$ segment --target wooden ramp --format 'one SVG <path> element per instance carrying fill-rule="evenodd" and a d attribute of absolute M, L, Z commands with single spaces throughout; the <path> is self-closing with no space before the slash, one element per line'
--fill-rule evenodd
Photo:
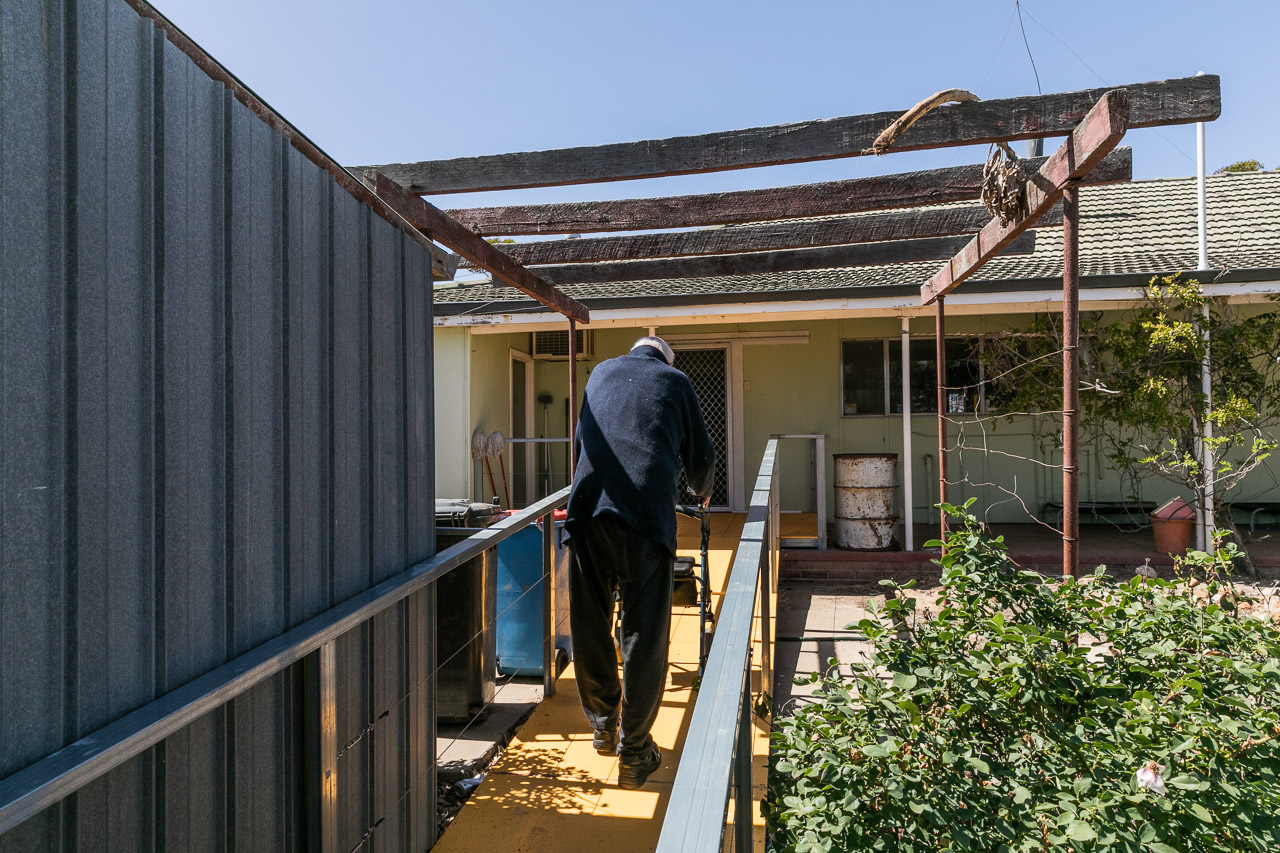
<path fill-rule="evenodd" d="M 673 616 L 667 689 L 652 735 L 663 753 L 663 764 L 640 790 L 625 791 L 617 786 L 617 758 L 597 755 L 591 745 L 592 733 L 579 706 L 572 664 L 559 678 L 555 696 L 539 705 L 436 845 L 436 853 L 471 853 L 489 850 L 517 853 L 565 850 L 599 850 L 608 853 L 630 853 L 655 849 L 693 708 L 698 649 L 698 613 L 696 604 L 682 605 L 689 597 L 678 594 Z M 719 596 L 743 525 L 743 515 L 713 514 L 710 557 L 714 611 L 719 609 Z M 768 736 L 767 726 L 757 719 L 753 745 L 756 816 L 755 850 L 763 851 L 763 822 L 757 809 L 764 793 Z M 697 524 L 682 517 L 679 531 L 682 554 L 697 554 Z M 753 669 L 753 689 L 759 691 L 759 669 Z M 759 651 L 752 657 L 758 667 Z"/>

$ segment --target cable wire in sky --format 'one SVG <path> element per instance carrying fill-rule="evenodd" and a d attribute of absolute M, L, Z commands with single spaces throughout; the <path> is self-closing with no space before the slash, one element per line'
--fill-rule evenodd
<path fill-rule="evenodd" d="M 1015 13 L 1011 13 L 1006 23 L 1006 27 L 997 46 L 990 56 L 988 64 L 984 72 L 983 78 L 976 91 L 977 96 L 982 97 L 984 88 L 990 72 L 995 60 L 1007 38 Z"/>
<path fill-rule="evenodd" d="M 1038 94 L 1042 94 L 1041 84 L 1038 76 L 1038 72 L 1026 35 L 1022 19 L 1021 12 L 1020 0 L 1015 0 L 1015 9 L 1017 13 L 1021 32 L 1036 81 Z"/>
<path fill-rule="evenodd" d="M 1035 24 L 1065 47 L 1072 55 L 1104 85 L 1111 85 L 1109 81 L 1088 64 L 1067 42 L 1047 27 L 1028 11 L 1027 15 Z M 1197 162 L 1185 150 L 1159 129 L 1153 129 L 1155 133 L 1192 163 Z M 1020 26 L 1022 26 L 1020 2 L 1016 2 Z M 1028 45 L 1028 53 L 1030 57 L 1030 50 Z M 1026 37 L 1023 30 L 1024 42 Z M 1034 70 L 1034 60 L 1032 62 Z"/>
<path fill-rule="evenodd" d="M 1107 80 L 1083 59 L 1067 42 L 1050 30 L 1028 11 L 1027 16 L 1032 19 L 1035 24 L 1060 43 L 1088 70 L 1101 82 L 1105 85 L 1109 85 Z M 1021 15 L 1019 5 L 1019 17 Z"/>

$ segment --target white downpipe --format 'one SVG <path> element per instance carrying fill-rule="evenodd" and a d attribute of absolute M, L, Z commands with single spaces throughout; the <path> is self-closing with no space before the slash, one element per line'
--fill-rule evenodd
<path fill-rule="evenodd" d="M 1202 363 L 1202 391 L 1206 400 L 1206 415 L 1203 425 L 1203 438 L 1201 442 L 1201 466 L 1204 478 L 1204 502 L 1198 515 L 1197 532 L 1197 547 L 1201 550 L 1208 550 L 1212 544 L 1213 517 L 1212 452 L 1209 441 L 1212 437 L 1212 426 L 1207 414 L 1211 409 L 1211 379 L 1209 355 L 1209 309 L 1207 304 L 1202 307 L 1202 332 L 1204 336 L 1205 351 Z M 1205 272 L 1209 269 L 1207 250 L 1207 211 L 1205 122 L 1197 122 L 1197 191 L 1198 213 L 1198 269 Z"/>
<path fill-rule="evenodd" d="M 1205 122 L 1197 122 L 1196 126 L 1197 138 L 1197 190 L 1198 212 L 1198 269 L 1202 271 L 1209 269 L 1207 251 L 1207 218 Z"/>
<path fill-rule="evenodd" d="M 1210 362 L 1209 358 L 1209 348 L 1211 344 L 1209 337 L 1209 308 L 1207 304 L 1202 307 L 1205 342 L 1205 355 L 1202 364 L 1202 389 L 1206 402 L 1205 410 L 1206 416 L 1203 424 L 1204 436 L 1202 443 L 1202 467 L 1205 473 L 1205 501 L 1202 518 L 1204 545 L 1201 550 L 1209 550 L 1212 545 L 1212 535 L 1216 524 L 1213 513 L 1214 495 L 1213 472 L 1213 455 L 1210 440 L 1213 434 L 1211 421 L 1208 417 L 1212 407 Z"/>
<path fill-rule="evenodd" d="M 904 550 L 914 551 L 913 522 L 913 477 L 912 424 L 910 398 L 910 322 L 908 317 L 901 317 L 901 377 L 903 448 L 902 482 L 904 531 Z"/>

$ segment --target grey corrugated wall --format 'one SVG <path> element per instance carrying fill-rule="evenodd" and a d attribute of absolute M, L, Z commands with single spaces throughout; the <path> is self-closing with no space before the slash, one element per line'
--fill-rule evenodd
<path fill-rule="evenodd" d="M 422 245 L 371 212 L 207 76 L 121 0 L 5 0 L 0 5 L 0 779 L 433 553 L 431 405 L 430 258 Z M 303 675 L 291 670 L 256 688 L 2 837 L 0 851 L 293 850 L 308 846 Z M 435 606 L 428 589 L 343 638 L 337 646 L 340 850 L 424 850 L 434 831 L 433 726 L 427 676 Z"/>

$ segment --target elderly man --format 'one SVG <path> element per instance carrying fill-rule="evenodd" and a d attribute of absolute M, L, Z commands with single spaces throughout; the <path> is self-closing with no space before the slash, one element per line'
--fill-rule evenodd
<path fill-rule="evenodd" d="M 594 369 L 587 384 L 574 449 L 577 461 L 566 521 L 570 550 L 570 612 L 577 684 L 583 709 L 594 730 L 593 744 L 598 753 L 619 755 L 619 786 L 638 789 L 661 763 L 661 755 L 650 734 L 665 686 L 676 536 L 675 498 L 681 462 L 691 489 L 698 495 L 710 495 L 714 473 L 715 451 L 690 379 L 673 367 L 674 353 L 660 337 L 638 339 L 629 354 L 603 362 Z M 621 602 L 622 679 L 620 684 L 612 633 L 615 590 Z"/>

